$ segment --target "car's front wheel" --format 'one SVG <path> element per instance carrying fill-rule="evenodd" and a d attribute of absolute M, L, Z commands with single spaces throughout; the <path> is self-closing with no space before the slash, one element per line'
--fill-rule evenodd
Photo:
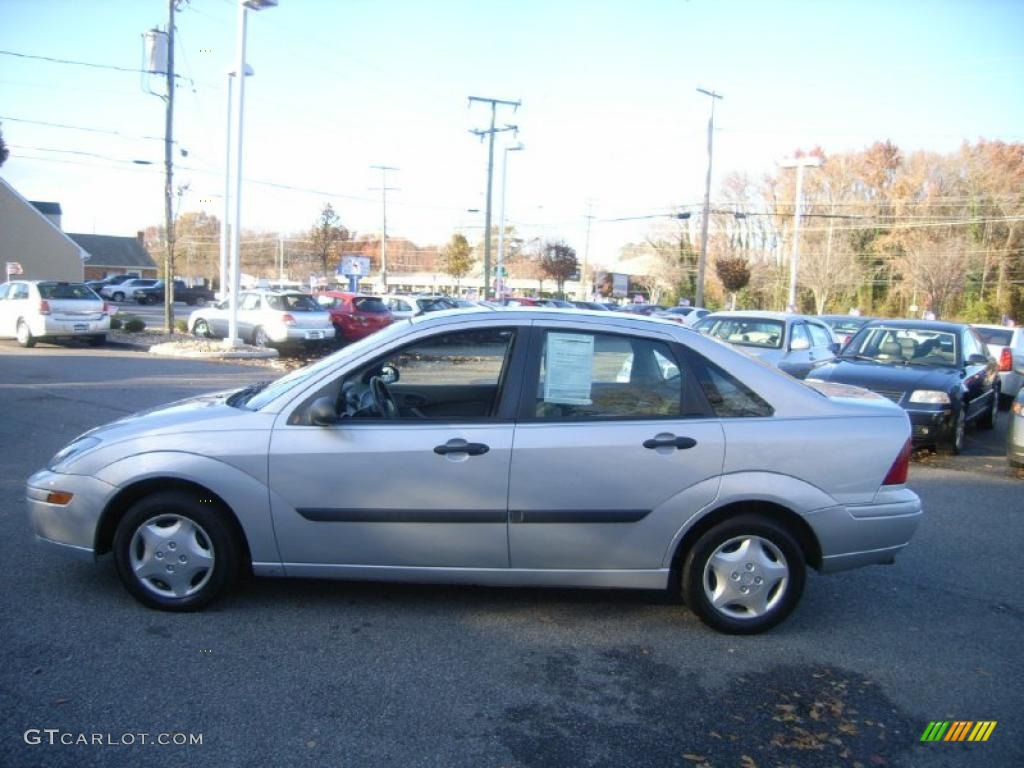
<path fill-rule="evenodd" d="M 964 449 L 966 428 L 966 404 L 961 402 L 954 415 L 949 440 L 947 447 L 950 453 L 954 455 L 960 455 Z"/>
<path fill-rule="evenodd" d="M 794 538 L 785 528 L 761 515 L 745 514 L 721 522 L 704 533 L 693 545 L 685 557 L 682 572 L 682 592 L 687 605 L 707 624 L 717 630 L 732 634 L 755 634 L 775 626 L 791 613 L 801 597 L 806 577 L 806 566 L 802 550 Z"/>
<path fill-rule="evenodd" d="M 117 527 L 113 545 L 116 568 L 125 587 L 136 599 L 151 608 L 170 611 L 189 611 L 201 609 L 215 600 L 230 588 L 238 577 L 241 561 L 241 547 L 223 508 L 212 500 L 187 491 L 167 491 L 145 497 L 131 507 Z"/>
<path fill-rule="evenodd" d="M 123 292 L 116 292 L 112 294 L 112 299 L 116 302 L 120 302 L 124 301 L 125 296 Z"/>
<path fill-rule="evenodd" d="M 270 339 L 268 334 L 262 326 L 258 326 L 252 331 L 251 341 L 252 345 L 258 347 L 264 347 L 268 346 Z"/>

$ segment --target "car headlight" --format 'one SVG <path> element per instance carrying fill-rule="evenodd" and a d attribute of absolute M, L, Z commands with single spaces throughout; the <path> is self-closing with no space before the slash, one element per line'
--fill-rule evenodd
<path fill-rule="evenodd" d="M 946 392 L 934 390 L 914 390 L 909 399 L 909 403 L 936 404 L 950 404 L 950 398 Z"/>
<path fill-rule="evenodd" d="M 79 457 L 86 452 L 93 449 L 100 444 L 101 440 L 95 437 L 83 437 L 74 441 L 66 446 L 53 456 L 47 467 L 51 470 L 57 470 L 62 465 L 66 465 L 72 460 Z"/>

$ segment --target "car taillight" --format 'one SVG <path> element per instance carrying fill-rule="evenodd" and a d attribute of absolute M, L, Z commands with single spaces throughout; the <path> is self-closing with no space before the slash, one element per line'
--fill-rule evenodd
<path fill-rule="evenodd" d="M 294 325 L 296 322 L 295 318 L 289 314 L 284 314 L 281 318 L 281 322 L 286 325 Z"/>
<path fill-rule="evenodd" d="M 894 485 L 903 484 L 907 481 L 911 452 L 911 441 L 909 438 L 905 443 L 892 465 L 883 482 L 883 485 Z"/>
<path fill-rule="evenodd" d="M 1004 347 L 1000 355 L 999 366 L 999 372 L 1008 372 L 1012 370 L 1013 364 L 1013 359 L 1011 349 L 1007 347 Z"/>
<path fill-rule="evenodd" d="M 39 314 L 43 315 L 47 315 L 51 314 L 51 309 L 48 300 L 41 300 L 39 306 L 38 310 Z"/>
<path fill-rule="evenodd" d="M 105 314 L 114 314 L 115 310 L 108 302 L 104 301 L 102 311 Z"/>

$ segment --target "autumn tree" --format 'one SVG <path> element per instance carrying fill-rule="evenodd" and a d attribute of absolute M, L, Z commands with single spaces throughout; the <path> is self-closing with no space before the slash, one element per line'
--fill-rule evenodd
<path fill-rule="evenodd" d="M 309 233 L 309 238 L 311 242 L 311 251 L 319 262 L 321 273 L 326 276 L 331 273 L 331 262 L 339 260 L 342 244 L 349 240 L 351 235 L 348 229 L 341 224 L 340 218 L 331 204 L 326 203 Z"/>
<path fill-rule="evenodd" d="M 569 246 L 563 241 L 546 243 L 541 257 L 540 266 L 543 273 L 556 281 L 558 295 L 564 298 L 564 282 L 571 278 L 577 273 L 579 268 L 575 249 Z"/>
<path fill-rule="evenodd" d="M 445 272 L 456 279 L 458 285 L 461 289 L 461 279 L 470 272 L 475 263 L 471 247 L 466 237 L 456 232 L 442 250 L 442 258 Z"/>
<path fill-rule="evenodd" d="M 730 309 L 735 309 L 736 299 L 736 294 L 749 284 L 751 276 L 751 271 L 748 262 L 742 257 L 735 256 L 731 257 L 723 257 L 716 260 L 715 267 L 716 273 L 726 291 L 731 294 Z"/>

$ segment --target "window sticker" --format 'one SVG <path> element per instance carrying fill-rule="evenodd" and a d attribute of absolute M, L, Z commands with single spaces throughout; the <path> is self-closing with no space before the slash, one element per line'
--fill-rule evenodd
<path fill-rule="evenodd" d="M 548 403 L 572 405 L 592 405 L 591 390 L 593 378 L 593 365 L 595 340 L 594 335 L 550 332 L 547 337 L 545 364 L 544 401 Z"/>

